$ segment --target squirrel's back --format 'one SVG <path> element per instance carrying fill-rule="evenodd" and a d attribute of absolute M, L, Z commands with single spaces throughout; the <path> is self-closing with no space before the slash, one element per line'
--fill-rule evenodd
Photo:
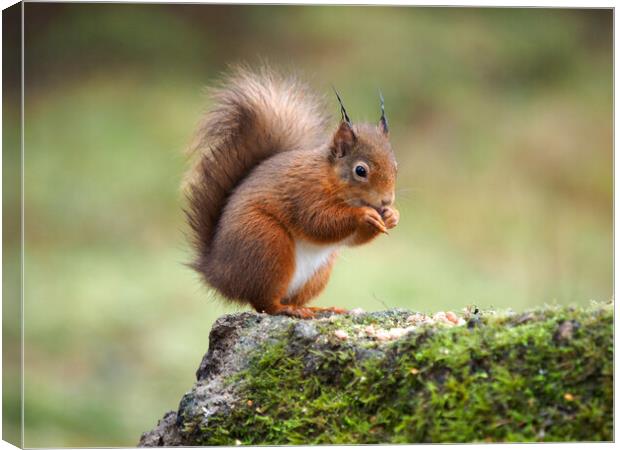
<path fill-rule="evenodd" d="M 205 115 L 201 122 L 190 150 L 195 158 L 193 166 L 185 177 L 185 190 L 189 204 L 186 212 L 191 229 L 193 243 L 197 254 L 193 265 L 197 268 L 201 267 L 207 255 L 220 218 L 229 196 L 250 172 L 263 161 L 278 153 L 295 150 L 311 149 L 325 142 L 326 117 L 320 100 L 310 92 L 309 88 L 294 77 L 285 77 L 266 68 L 253 72 L 243 68 L 235 68 L 224 80 L 220 86 L 211 90 L 212 107 Z"/>

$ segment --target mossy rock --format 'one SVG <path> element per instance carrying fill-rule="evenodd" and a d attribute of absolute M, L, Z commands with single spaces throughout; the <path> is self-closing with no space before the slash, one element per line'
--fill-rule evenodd
<path fill-rule="evenodd" d="M 523 313 L 465 311 L 459 326 L 444 319 L 425 324 L 404 310 L 327 317 L 309 321 L 250 313 L 231 314 L 218 319 L 211 332 L 209 349 L 197 372 L 198 383 L 182 398 L 178 411 L 167 413 L 155 429 L 141 436 L 140 446 L 205 445 L 347 444 L 506 441 L 612 441 L 613 420 L 613 307 L 612 303 L 584 308 L 548 307 Z"/>

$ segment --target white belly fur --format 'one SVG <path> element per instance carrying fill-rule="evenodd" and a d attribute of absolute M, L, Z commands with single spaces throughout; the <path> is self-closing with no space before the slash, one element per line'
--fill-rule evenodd
<path fill-rule="evenodd" d="M 287 298 L 298 292 L 302 287 L 318 270 L 328 262 L 331 255 L 340 248 L 341 243 L 329 244 L 325 245 L 315 244 L 305 241 L 295 240 L 295 271 L 287 291 Z"/>

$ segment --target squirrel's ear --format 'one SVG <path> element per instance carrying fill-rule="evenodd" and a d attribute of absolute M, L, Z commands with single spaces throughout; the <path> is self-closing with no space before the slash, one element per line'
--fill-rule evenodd
<path fill-rule="evenodd" d="M 339 127 L 334 135 L 332 144 L 331 149 L 332 156 L 335 158 L 340 158 L 344 156 L 348 153 L 355 143 L 356 137 L 351 126 L 346 121 L 342 121 Z"/>

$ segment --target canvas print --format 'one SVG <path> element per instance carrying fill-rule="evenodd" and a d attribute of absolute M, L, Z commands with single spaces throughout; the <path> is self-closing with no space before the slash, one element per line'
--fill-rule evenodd
<path fill-rule="evenodd" d="M 73 3 L 28 2 L 3 10 L 3 439 L 23 447 L 201 446 L 600 441 L 613 441 L 613 9 L 374 6 Z"/>

